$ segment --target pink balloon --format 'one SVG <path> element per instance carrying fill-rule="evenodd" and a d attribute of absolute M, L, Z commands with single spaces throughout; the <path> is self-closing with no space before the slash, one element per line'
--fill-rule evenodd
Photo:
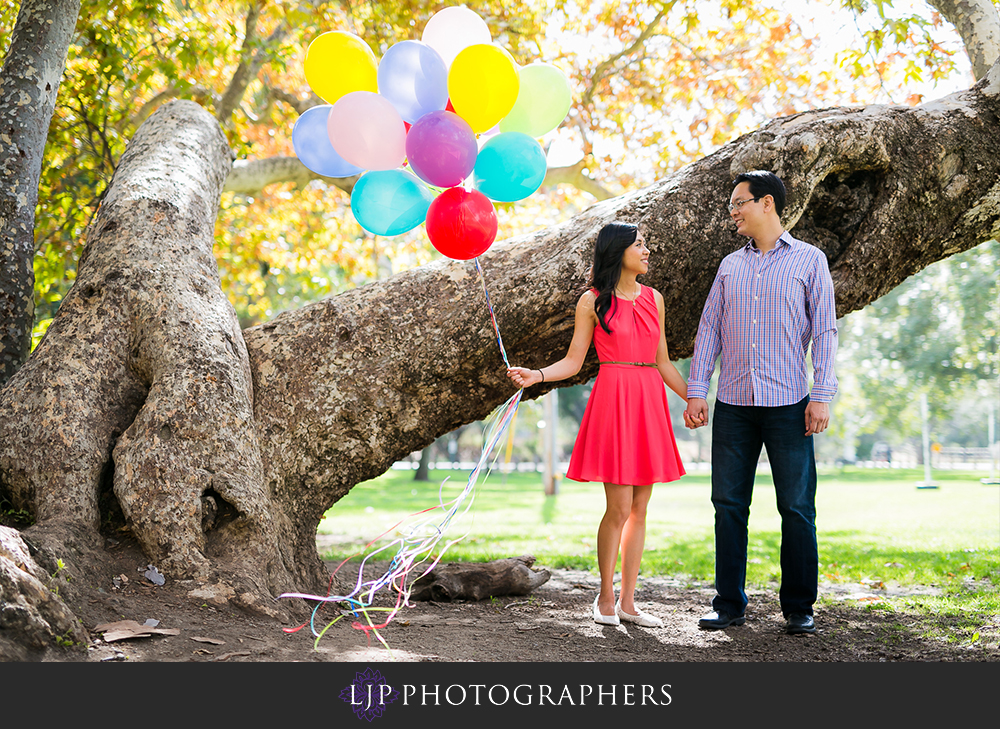
<path fill-rule="evenodd" d="M 405 144 L 409 166 L 417 176 L 434 186 L 447 188 L 459 185 L 473 170 L 477 159 L 478 147 L 475 134 L 469 124 L 455 113 L 443 111 L 430 111 L 420 118 L 408 132 Z"/>
<path fill-rule="evenodd" d="M 399 167 L 405 159 L 405 145 L 406 131 L 402 117 L 388 99 L 370 91 L 355 91 L 342 96 L 331 108 L 327 122 L 327 127 L 332 146 L 344 160 L 360 168 L 370 170 L 390 170 Z"/>

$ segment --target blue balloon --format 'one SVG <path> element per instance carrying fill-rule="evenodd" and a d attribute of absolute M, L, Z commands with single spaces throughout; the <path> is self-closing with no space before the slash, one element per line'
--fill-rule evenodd
<path fill-rule="evenodd" d="M 474 170 L 474 186 L 491 200 L 502 202 L 514 202 L 528 197 L 540 187 L 544 179 L 547 166 L 544 151 L 535 139 L 522 132 L 505 132 L 490 138 L 479 151 Z"/>
<path fill-rule="evenodd" d="M 379 64 L 377 74 L 379 93 L 393 104 L 404 120 L 412 124 L 429 112 L 445 110 L 448 100 L 447 76 L 448 69 L 440 55 L 428 45 L 419 41 L 406 40 L 395 44 L 386 51 Z"/>
<path fill-rule="evenodd" d="M 354 186 L 351 196 L 351 208 L 357 222 L 366 230 L 376 235 L 393 236 L 407 232 L 425 221 L 428 208 L 434 197 L 428 186 L 411 173 L 398 169 L 382 171 L 372 170 L 362 175 Z"/>
<path fill-rule="evenodd" d="M 331 105 L 319 105 L 304 112 L 296 121 L 292 131 L 293 148 L 298 159 L 309 169 L 318 174 L 329 177 L 348 177 L 356 175 L 365 170 L 347 162 L 335 151 L 329 137 L 327 123 Z"/>

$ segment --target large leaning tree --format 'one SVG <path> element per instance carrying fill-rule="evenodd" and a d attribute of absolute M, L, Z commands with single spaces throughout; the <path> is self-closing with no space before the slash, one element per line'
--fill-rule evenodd
<path fill-rule="evenodd" d="M 12 509 L 30 515 L 32 524 L 21 531 L 0 527 L 0 657 L 9 646 L 43 647 L 66 633 L 81 637 L 71 606 L 85 597 L 82 579 L 65 584 L 59 598 L 44 587 L 48 574 L 99 575 L 108 531 L 124 524 L 165 577 L 189 586 L 191 593 L 285 620 L 302 605 L 273 599 L 284 591 L 322 590 L 327 577 L 316 550 L 315 533 L 323 514 L 354 486 L 462 424 L 481 419 L 511 394 L 473 262 L 442 260 L 324 300 L 243 331 L 219 284 L 212 228 L 233 158 L 218 120 L 193 101 L 166 103 L 143 123 L 122 157 L 89 234 L 75 283 L 37 350 L 0 391 L 0 496 Z M 690 355 L 701 309 L 721 258 L 740 245 L 724 205 L 737 172 L 766 168 L 784 178 L 790 194 L 783 222 L 794 234 L 820 247 L 830 260 L 840 316 L 863 307 L 924 267 L 997 234 L 1000 222 L 1000 64 L 994 63 L 972 89 L 916 107 L 890 105 L 817 110 L 775 120 L 645 189 L 598 203 L 563 225 L 495 244 L 480 260 L 507 350 L 513 362 L 535 367 L 562 356 L 572 334 L 574 304 L 585 285 L 587 264 L 596 231 L 610 220 L 626 220 L 645 226 L 653 263 L 645 281 L 665 295 L 668 346 L 674 358 Z M 578 377 L 559 386 L 583 382 L 597 372 L 592 356 Z"/>

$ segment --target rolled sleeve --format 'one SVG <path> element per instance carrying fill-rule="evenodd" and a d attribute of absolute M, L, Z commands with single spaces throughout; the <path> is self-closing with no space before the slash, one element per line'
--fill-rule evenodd
<path fill-rule="evenodd" d="M 721 325 L 724 297 L 722 276 L 717 275 L 702 312 L 697 334 L 689 375 L 687 393 L 689 399 L 694 398 L 707 399 L 710 384 L 716 361 L 721 351 Z"/>
<path fill-rule="evenodd" d="M 832 401 L 838 390 L 838 382 L 835 371 L 835 361 L 838 342 L 835 295 L 832 279 L 825 256 L 820 256 L 809 296 L 812 333 L 812 359 L 814 371 L 813 384 L 810 397 L 813 401 L 827 403 Z"/>

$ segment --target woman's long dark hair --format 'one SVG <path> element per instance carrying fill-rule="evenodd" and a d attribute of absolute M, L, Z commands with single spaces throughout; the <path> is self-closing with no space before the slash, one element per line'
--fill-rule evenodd
<path fill-rule="evenodd" d="M 622 222 L 613 222 L 604 226 L 599 233 L 595 245 L 589 287 L 597 289 L 598 293 L 595 303 L 595 310 L 601 326 L 608 334 L 612 332 L 606 320 L 617 310 L 617 298 L 614 292 L 621 275 L 623 255 L 626 249 L 635 242 L 638 232 L 638 225 Z"/>

